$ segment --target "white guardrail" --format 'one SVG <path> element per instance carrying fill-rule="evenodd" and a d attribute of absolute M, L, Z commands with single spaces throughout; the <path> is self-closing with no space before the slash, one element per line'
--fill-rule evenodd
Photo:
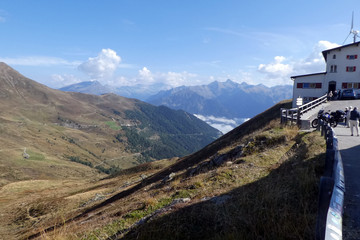
<path fill-rule="evenodd" d="M 321 130 L 321 134 L 325 137 L 327 146 L 325 169 L 324 176 L 322 176 L 320 182 L 319 205 L 316 230 L 316 240 L 342 240 L 342 221 L 345 186 L 343 164 L 338 145 L 338 140 L 332 128 L 328 125 L 322 122 L 318 130 Z"/>
<path fill-rule="evenodd" d="M 302 105 L 296 108 L 287 109 L 283 108 L 282 107 L 280 111 L 281 117 L 281 123 L 287 123 L 289 120 L 291 123 L 295 122 L 298 124 L 300 124 L 300 119 L 301 115 L 310 110 L 327 101 L 327 94 L 324 95 L 308 103 Z"/>

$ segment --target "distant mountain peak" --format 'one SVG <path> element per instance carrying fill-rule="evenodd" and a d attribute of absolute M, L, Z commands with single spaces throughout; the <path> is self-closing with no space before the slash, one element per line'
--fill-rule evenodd
<path fill-rule="evenodd" d="M 225 82 L 214 81 L 207 85 L 202 85 L 186 87 L 182 87 L 181 92 L 178 88 L 167 91 L 163 91 L 159 94 L 155 95 L 148 99 L 148 102 L 157 105 L 164 105 L 176 109 L 182 109 L 188 112 L 204 116 L 212 116 L 220 118 L 224 117 L 230 119 L 236 119 L 252 117 L 268 108 L 275 103 L 285 99 L 291 98 L 292 88 L 290 85 L 279 88 L 282 90 L 274 90 L 262 84 L 255 85 L 251 85 L 244 82 L 240 83 L 235 82 L 228 78 Z"/>
<path fill-rule="evenodd" d="M 96 81 L 86 81 L 74 84 L 60 88 L 59 90 L 64 91 L 71 92 L 90 93 L 88 94 L 100 95 L 114 92 L 114 89 L 110 87 L 102 85 L 100 82 L 95 80 Z"/>

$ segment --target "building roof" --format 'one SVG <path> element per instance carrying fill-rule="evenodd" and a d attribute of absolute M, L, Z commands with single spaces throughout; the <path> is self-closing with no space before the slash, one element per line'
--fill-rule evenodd
<path fill-rule="evenodd" d="M 314 75 L 324 75 L 327 73 L 325 72 L 320 72 L 322 73 L 318 73 L 306 74 L 302 75 L 292 76 L 289 78 L 294 79 L 292 78 L 306 77 Z"/>
<path fill-rule="evenodd" d="M 357 42 L 345 45 L 340 46 L 335 48 L 329 49 L 322 51 L 323 56 L 325 60 L 326 62 L 327 60 L 327 54 L 331 51 L 340 49 L 352 46 L 354 45 L 359 46 L 360 42 L 360 41 Z"/>

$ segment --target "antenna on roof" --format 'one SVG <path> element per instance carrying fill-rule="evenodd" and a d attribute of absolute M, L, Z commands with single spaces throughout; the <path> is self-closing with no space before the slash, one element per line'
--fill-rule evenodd
<path fill-rule="evenodd" d="M 353 34 L 353 43 L 357 42 L 356 41 L 356 37 L 358 36 L 359 32 L 358 30 L 354 30 L 353 27 L 354 16 L 354 12 L 352 12 L 352 16 L 351 27 L 349 35 L 347 36 L 343 43 L 344 44 L 350 35 Z"/>

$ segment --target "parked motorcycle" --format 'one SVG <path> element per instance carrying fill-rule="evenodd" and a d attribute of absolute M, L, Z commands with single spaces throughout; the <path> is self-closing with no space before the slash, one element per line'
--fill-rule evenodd
<path fill-rule="evenodd" d="M 337 110 L 334 112 L 329 113 L 334 117 L 335 125 L 334 127 L 336 127 L 339 122 L 344 122 L 345 118 L 345 114 L 346 115 L 344 111 L 340 110 Z"/>
<path fill-rule="evenodd" d="M 331 127 L 335 127 L 337 126 L 339 122 L 343 122 L 345 118 L 345 112 L 340 110 L 338 110 L 334 112 L 324 112 L 324 110 L 320 110 L 318 113 L 317 118 L 314 119 L 311 124 L 313 128 L 317 128 L 318 124 L 319 124 L 319 120 L 322 120 L 330 124 Z"/>

